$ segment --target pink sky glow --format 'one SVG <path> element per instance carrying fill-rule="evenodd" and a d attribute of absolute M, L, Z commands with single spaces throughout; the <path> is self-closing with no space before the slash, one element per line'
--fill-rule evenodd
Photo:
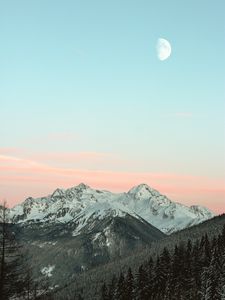
<path fill-rule="evenodd" d="M 5 149 L 5 151 L 1 151 L 0 158 L 0 194 L 1 200 L 7 200 L 9 206 L 13 206 L 30 196 L 35 197 L 44 196 L 51 193 L 57 188 L 69 188 L 83 182 L 94 188 L 103 189 L 107 189 L 116 192 L 128 191 L 132 187 L 141 183 L 145 183 L 156 189 L 163 194 L 167 195 L 171 199 L 188 205 L 197 204 L 204 205 L 217 213 L 221 213 L 225 212 L 225 189 L 224 180 L 200 176 L 196 176 L 172 173 L 142 172 L 128 172 L 90 169 L 84 168 L 71 168 L 63 166 L 54 165 L 54 156 L 53 162 L 49 163 L 50 159 L 50 155 L 34 155 L 29 159 L 21 157 L 19 152 L 15 155 L 16 151 L 12 149 Z M 93 162 L 93 166 L 101 160 L 108 159 L 114 161 L 115 158 L 109 154 L 100 153 L 84 152 L 85 153 L 61 154 L 59 158 L 66 162 L 69 159 Z"/>

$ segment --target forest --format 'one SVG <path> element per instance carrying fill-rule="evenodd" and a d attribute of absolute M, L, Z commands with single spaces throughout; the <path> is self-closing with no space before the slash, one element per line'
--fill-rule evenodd
<path fill-rule="evenodd" d="M 150 257 L 147 263 L 140 265 L 136 274 L 129 268 L 126 274 L 122 273 L 118 278 L 114 277 L 108 285 L 102 284 L 102 291 L 101 300 L 108 300 L 112 299 L 119 300 L 129 300 L 133 299 L 144 300 L 185 300 L 189 299 L 202 300 L 225 300 L 225 224 L 221 233 L 209 240 L 207 233 L 193 244 L 190 239 L 186 244 L 175 245 L 174 249 L 172 253 L 165 247 L 155 260 Z"/>
<path fill-rule="evenodd" d="M 29 257 L 30 255 L 19 242 L 16 238 L 16 236 L 13 230 L 13 225 L 8 222 L 7 206 L 4 203 L 0 208 L 1 215 L 0 216 L 0 300 L 6 300 L 10 299 L 15 300 L 23 300 L 46 299 L 46 297 L 51 300 L 49 283 L 44 279 L 35 280 L 33 276 L 32 267 L 29 263 Z"/>

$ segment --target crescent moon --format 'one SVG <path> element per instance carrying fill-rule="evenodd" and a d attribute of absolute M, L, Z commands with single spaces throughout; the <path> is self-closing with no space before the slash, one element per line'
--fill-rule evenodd
<path fill-rule="evenodd" d="M 157 42 L 156 51 L 157 49 L 157 55 L 159 60 L 163 61 L 167 59 L 168 59 L 171 54 L 172 48 L 171 50 L 171 46 L 168 40 L 161 38 L 159 38 Z"/>

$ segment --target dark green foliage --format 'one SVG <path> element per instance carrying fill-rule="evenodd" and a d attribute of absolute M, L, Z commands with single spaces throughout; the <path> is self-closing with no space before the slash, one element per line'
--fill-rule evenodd
<path fill-rule="evenodd" d="M 13 231 L 13 226 L 8 223 L 7 210 L 5 203 L 0 207 L 0 299 L 2 300 L 15 299 L 19 300 L 48 299 L 42 296 L 48 292 L 48 287 L 47 282 L 41 283 L 33 279 L 32 269 L 28 265 L 28 255 L 21 246 L 16 239 L 15 233 Z M 49 295 L 48 300 L 52 299 Z"/>
<path fill-rule="evenodd" d="M 115 274 L 112 278 L 112 280 L 110 284 L 109 283 L 108 294 L 110 300 L 115 299 L 114 295 L 115 291 L 116 285 L 117 280 Z"/>
<path fill-rule="evenodd" d="M 153 297 L 153 293 L 154 277 L 154 263 L 152 258 L 151 255 L 148 261 L 147 260 L 146 269 L 148 278 L 146 286 L 146 290 L 148 298 L 149 299 L 151 299 Z"/>
<path fill-rule="evenodd" d="M 147 282 L 148 284 L 148 279 L 147 272 L 143 266 L 142 264 L 139 268 L 137 273 L 135 277 L 135 295 L 136 295 L 135 299 L 140 300 L 147 300 L 148 298 L 148 287 Z"/>
<path fill-rule="evenodd" d="M 102 292 L 101 290 L 102 295 L 101 299 L 104 300 L 109 300 L 108 291 L 106 284 L 104 283 L 102 287 Z"/>
<path fill-rule="evenodd" d="M 156 263 L 155 270 L 154 280 L 152 286 L 153 286 L 153 290 L 152 293 L 156 300 L 157 299 L 162 299 L 163 296 L 166 290 L 169 276 L 170 272 L 171 263 L 170 254 L 166 247 L 164 248 L 162 253 L 161 254 L 157 259 Z"/>
<path fill-rule="evenodd" d="M 116 287 L 115 293 L 114 295 L 115 299 L 122 300 L 124 299 L 125 295 L 125 279 L 123 273 L 121 273 Z"/>
<path fill-rule="evenodd" d="M 225 300 L 225 241 L 224 237 L 225 231 L 225 224 L 221 235 L 212 237 L 210 241 L 207 234 L 201 238 L 200 243 L 198 240 L 193 244 L 189 239 L 186 245 L 183 244 L 175 245 L 173 253 L 171 255 L 167 248 L 164 249 L 154 262 L 151 257 L 147 262 L 139 267 L 134 280 L 130 267 L 126 277 L 130 279 L 125 281 L 122 272 L 115 290 L 116 299 L 145 300 L 193 300 Z M 133 283 L 129 285 L 129 299 L 124 291 L 127 291 L 128 281 Z M 107 291 L 107 286 L 103 288 Z"/>
<path fill-rule="evenodd" d="M 210 262 L 209 267 L 204 269 L 204 271 L 202 275 L 202 283 L 203 287 L 202 294 L 202 299 L 209 300 L 220 300 L 219 284 L 221 272 L 221 265 L 218 248 L 216 246 L 213 250 L 212 258 Z"/>
<path fill-rule="evenodd" d="M 127 300 L 132 299 L 133 295 L 134 285 L 134 278 L 132 273 L 131 268 L 129 268 L 127 274 L 126 278 L 125 279 L 125 287 L 124 300 Z"/>
<path fill-rule="evenodd" d="M 26 278 L 20 274 L 24 274 L 22 267 L 23 259 L 22 255 L 21 250 L 15 239 L 15 235 L 11 230 L 9 225 L 7 223 L 7 209 L 4 203 L 1 207 L 0 214 L 1 212 L 0 219 L 0 297 L 5 300 L 9 299 L 15 295 L 22 295 L 24 287 L 24 281 Z"/>

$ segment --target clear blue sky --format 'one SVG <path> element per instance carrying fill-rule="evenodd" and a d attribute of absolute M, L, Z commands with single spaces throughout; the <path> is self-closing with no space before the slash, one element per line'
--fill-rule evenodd
<path fill-rule="evenodd" d="M 101 1 L 13 0 L 0 0 L 0 34 L 1 38 L 0 55 L 0 145 L 3 150 L 14 149 L 13 157 L 17 157 L 19 152 L 26 152 L 27 157 L 40 154 L 56 153 L 106 153 L 117 156 L 123 163 L 117 165 L 104 162 L 100 166 L 93 164 L 84 166 L 85 169 L 136 172 L 162 172 L 198 176 L 207 176 L 213 179 L 224 180 L 225 154 L 225 0 L 152 1 L 136 1 L 128 0 Z M 157 59 L 155 47 L 159 37 L 165 38 L 171 42 L 172 54 L 168 60 L 162 62 Z"/>

